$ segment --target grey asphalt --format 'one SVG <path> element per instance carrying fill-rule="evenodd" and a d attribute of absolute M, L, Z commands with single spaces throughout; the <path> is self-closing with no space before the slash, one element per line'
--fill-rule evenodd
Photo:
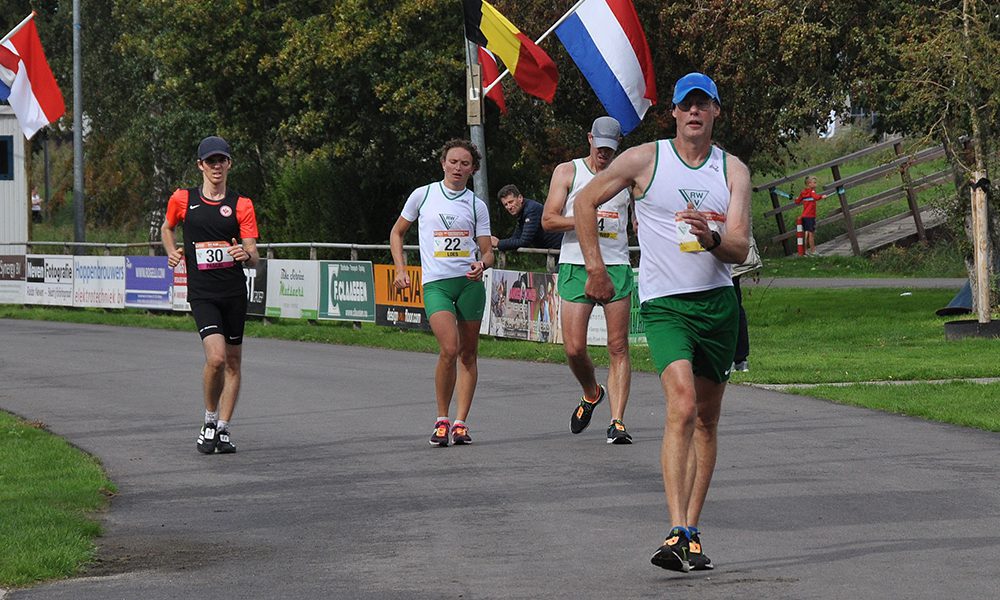
<path fill-rule="evenodd" d="M 626 421 L 635 438 L 633 446 L 608 446 L 603 437 L 608 408 L 599 408 L 592 428 L 574 437 L 567 425 L 577 391 L 566 366 L 484 359 L 471 422 L 474 445 L 432 449 L 427 442 L 434 416 L 432 397 L 434 355 L 249 338 L 245 348 L 244 390 L 232 433 L 240 451 L 233 455 L 200 456 L 194 446 L 201 415 L 199 383 L 202 358 L 196 333 L 0 320 L 0 408 L 42 423 L 101 460 L 120 490 L 103 519 L 99 561 L 84 577 L 8 591 L 5 599 L 354 598 L 364 599 L 679 598 L 717 599 L 996 598 L 1000 589 L 1000 435 L 928 422 L 744 386 L 730 386 L 724 408 L 718 466 L 701 524 L 706 551 L 719 566 L 714 572 L 679 574 L 657 569 L 648 558 L 669 528 L 658 465 L 664 406 L 657 379 L 648 373 L 635 374 Z"/>

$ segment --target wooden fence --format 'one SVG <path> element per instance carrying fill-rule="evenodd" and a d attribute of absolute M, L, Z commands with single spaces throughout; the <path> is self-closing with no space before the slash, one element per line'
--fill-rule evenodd
<path fill-rule="evenodd" d="M 940 145 L 928 147 L 909 154 L 903 154 L 904 138 L 895 138 L 805 169 L 778 179 L 754 187 L 753 191 L 768 190 L 773 208 L 764 213 L 765 217 L 775 217 L 779 233 L 772 237 L 772 242 L 781 242 L 786 256 L 795 253 L 797 248 L 793 242 L 796 232 L 793 219 L 790 229 L 784 213 L 798 209 L 791 196 L 777 187 L 790 182 L 801 182 L 806 175 L 829 169 L 834 179 L 820 190 L 828 195 L 836 194 L 840 205 L 836 210 L 817 221 L 817 226 L 843 221 L 853 254 L 859 256 L 873 247 L 865 245 L 854 223 L 858 214 L 890 203 L 905 197 L 907 201 L 907 211 L 878 223 L 890 223 L 912 218 L 917 237 L 922 241 L 926 241 L 926 232 L 919 200 L 920 192 L 939 185 L 951 179 L 952 171 L 947 168 L 913 179 L 910 169 L 915 165 L 944 157 L 944 148 Z M 896 158 L 886 163 L 846 177 L 842 176 L 841 169 L 845 164 L 890 148 L 894 151 Z M 847 191 L 858 186 L 887 177 L 894 172 L 898 172 L 901 184 L 853 202 L 848 202 Z"/>

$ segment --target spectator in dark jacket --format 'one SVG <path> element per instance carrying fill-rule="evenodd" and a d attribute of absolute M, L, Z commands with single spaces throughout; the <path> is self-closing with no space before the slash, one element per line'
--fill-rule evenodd
<path fill-rule="evenodd" d="M 498 198 L 509 213 L 517 218 L 517 225 L 511 236 L 502 240 L 492 236 L 492 244 L 495 249 L 511 251 L 523 247 L 557 249 L 561 247 L 562 232 L 551 233 L 547 232 L 542 228 L 541 221 L 543 205 L 533 200 L 524 198 L 516 186 L 512 184 L 508 184 L 499 191 Z"/>

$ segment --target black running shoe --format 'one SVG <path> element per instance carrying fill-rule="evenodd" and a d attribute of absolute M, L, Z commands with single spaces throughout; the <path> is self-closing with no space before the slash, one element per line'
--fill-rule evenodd
<path fill-rule="evenodd" d="M 472 440 L 467 426 L 463 424 L 455 424 L 451 431 L 452 437 L 452 443 L 455 445 L 462 445 L 471 444 Z"/>
<path fill-rule="evenodd" d="M 197 440 L 197 448 L 199 452 L 206 454 L 211 454 L 215 452 L 218 440 L 217 438 L 216 423 L 205 423 L 202 428 Z"/>
<path fill-rule="evenodd" d="M 588 401 L 584 398 L 581 398 L 579 406 L 574 411 L 571 420 L 571 431 L 574 435 L 580 433 L 588 427 L 592 416 L 593 410 L 603 401 L 607 394 L 606 390 L 603 386 L 599 385 L 599 395 L 596 401 L 592 402 Z"/>
<path fill-rule="evenodd" d="M 684 528 L 674 527 L 670 532 L 664 542 L 651 557 L 651 563 L 662 568 L 687 573 L 691 568 L 689 557 L 689 538 Z"/>
<path fill-rule="evenodd" d="M 607 436 L 607 444 L 631 444 L 632 440 L 623 423 L 620 419 L 614 419 L 608 427 Z"/>
<path fill-rule="evenodd" d="M 449 445 L 450 422 L 442 419 L 435 423 L 434 430 L 428 443 L 441 447 L 445 447 Z"/>
<path fill-rule="evenodd" d="M 228 429 L 224 429 L 218 432 L 218 441 L 216 447 L 216 451 L 219 453 L 236 453 L 236 446 L 232 443 Z"/>
<path fill-rule="evenodd" d="M 689 549 L 689 562 L 692 570 L 709 570 L 714 569 L 711 559 L 704 554 L 700 539 L 700 533 L 696 527 L 689 527 L 690 536 Z"/>

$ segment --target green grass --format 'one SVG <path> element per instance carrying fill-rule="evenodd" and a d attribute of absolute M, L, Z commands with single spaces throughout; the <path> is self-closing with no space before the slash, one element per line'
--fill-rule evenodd
<path fill-rule="evenodd" d="M 991 431 L 1000 431 L 1000 384 L 992 383 L 985 384 L 970 382 L 908 384 L 904 387 L 893 385 L 822 386 L 806 388 L 790 388 L 789 392 L 823 398 L 839 403 L 870 408 L 886 412 L 911 416 Z"/>
<path fill-rule="evenodd" d="M 763 257 L 764 266 L 761 275 L 766 278 L 774 277 L 845 278 L 896 278 L 900 277 L 929 278 L 963 278 L 968 276 L 961 253 L 955 244 L 942 243 L 929 246 L 917 245 L 904 248 L 893 246 L 867 257 L 795 257 Z"/>
<path fill-rule="evenodd" d="M 100 526 L 92 517 L 93 512 L 106 506 L 109 495 L 115 493 L 116 488 L 106 477 L 97 461 L 70 445 L 64 440 L 45 431 L 37 424 L 28 423 L 4 412 L 0 412 L 0 446 L 3 450 L 3 457 L 0 461 L 0 586 L 23 585 L 42 580 L 70 576 L 93 556 L 95 548 L 92 540 L 100 533 Z"/>

